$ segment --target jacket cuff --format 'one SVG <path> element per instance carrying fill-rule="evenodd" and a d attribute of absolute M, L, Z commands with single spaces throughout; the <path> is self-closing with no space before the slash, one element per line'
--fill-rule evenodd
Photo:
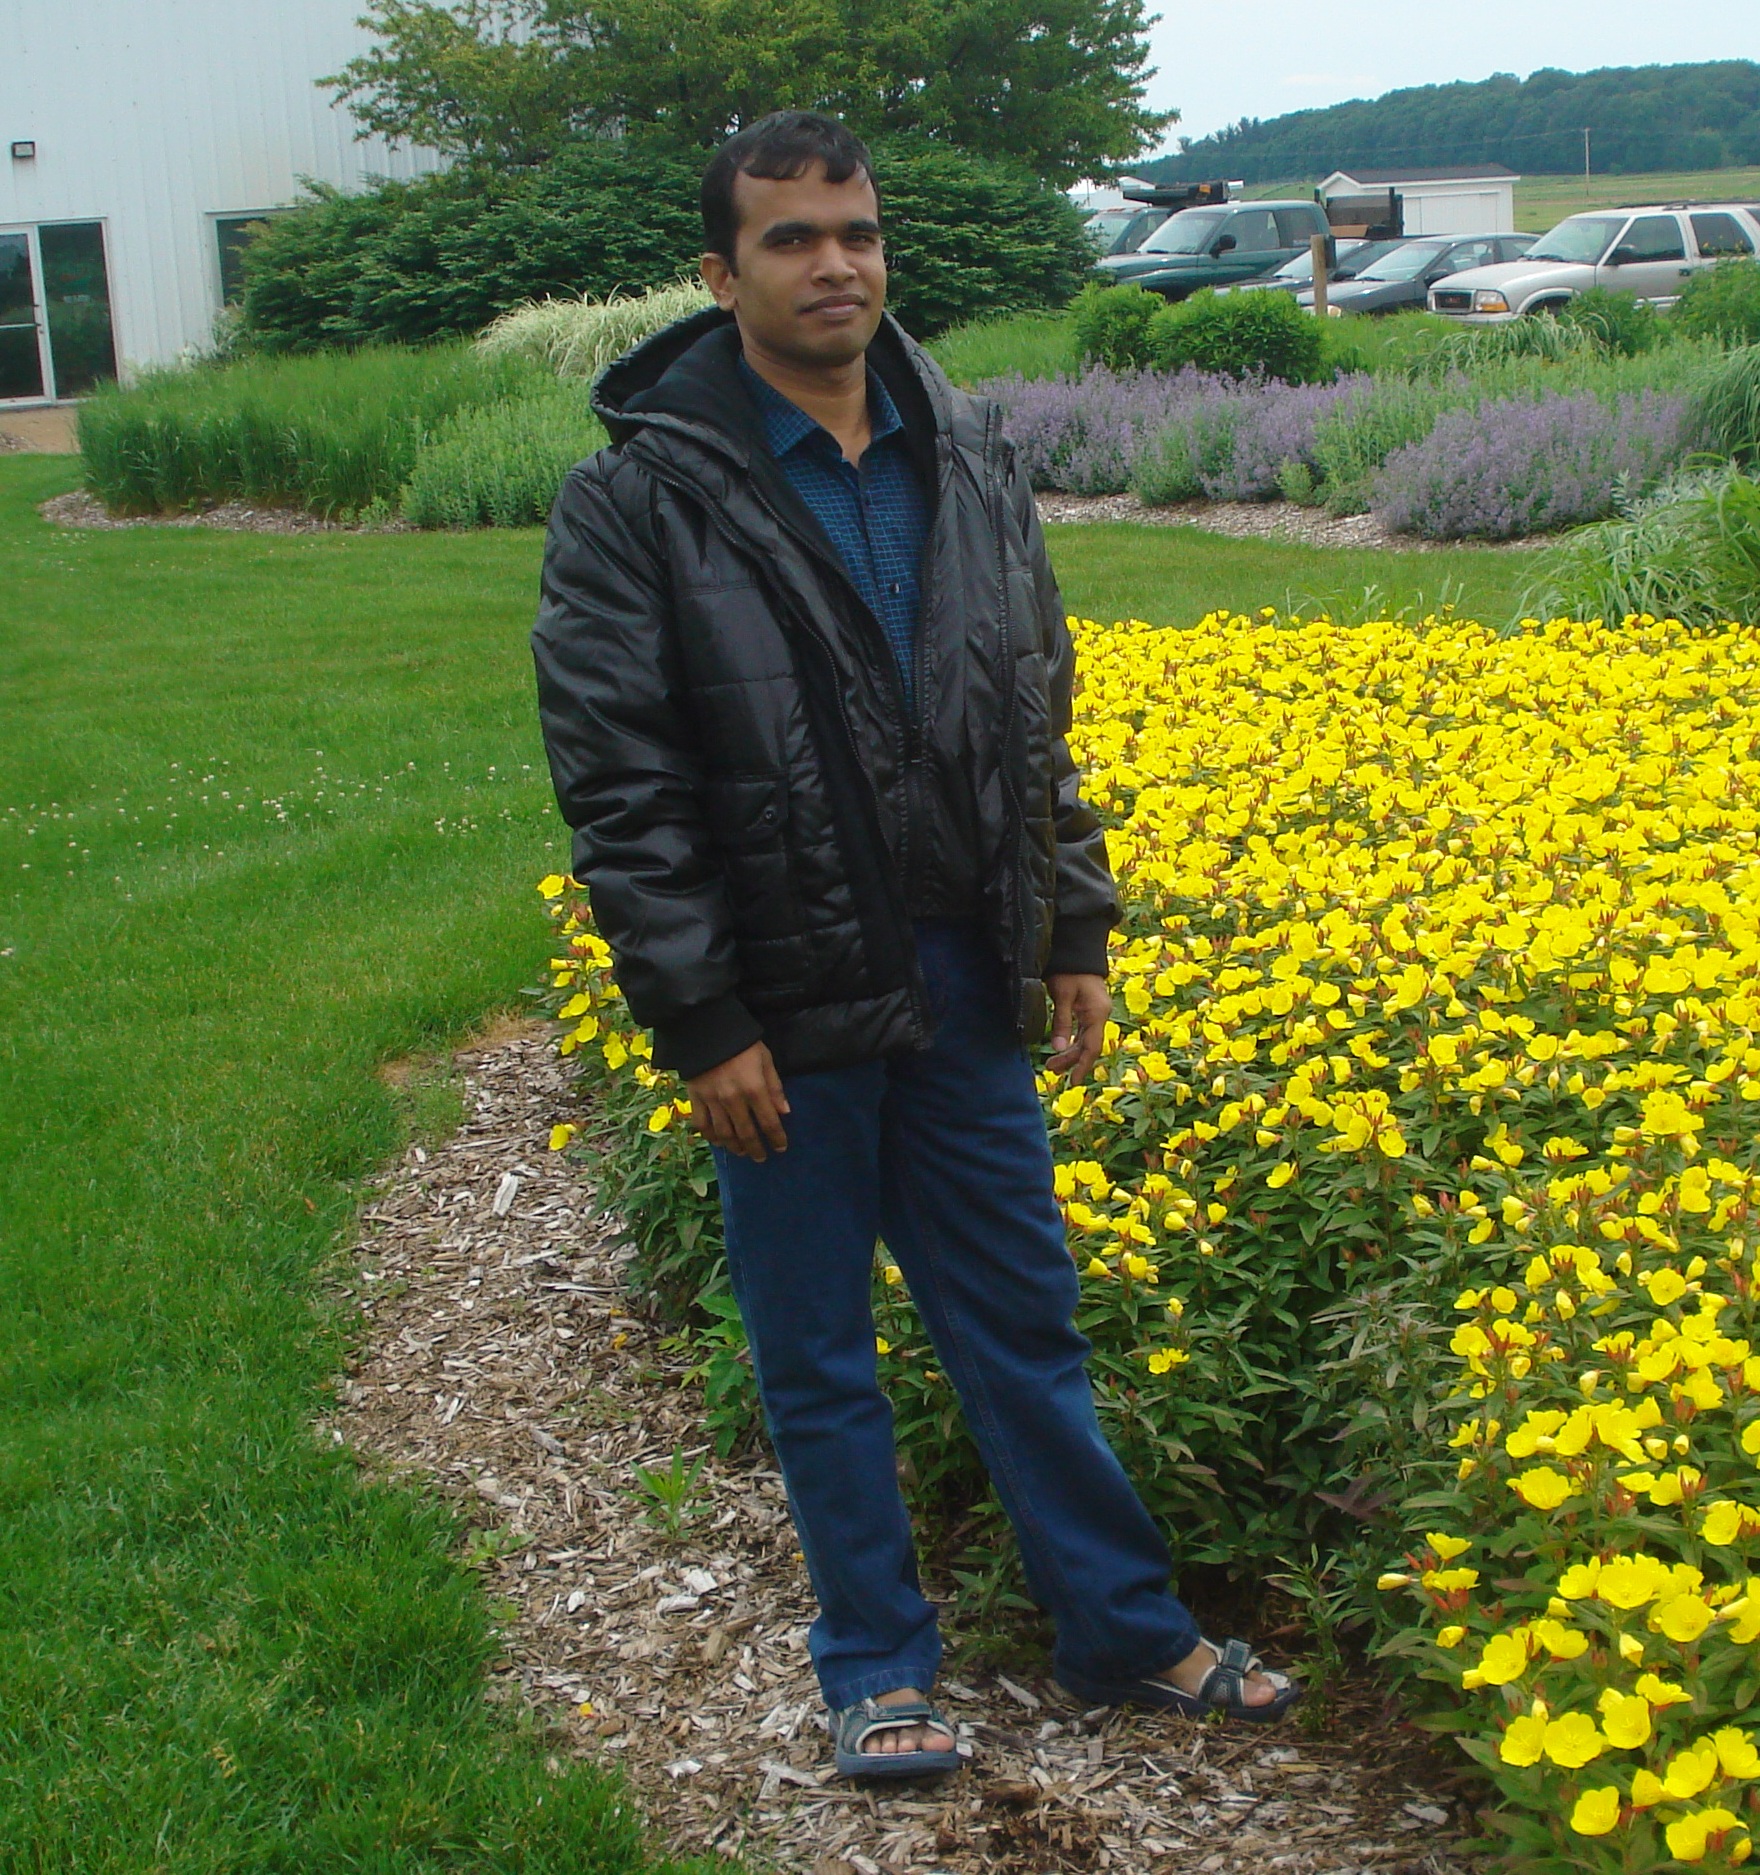
<path fill-rule="evenodd" d="M 1103 914 L 1083 917 L 1059 916 L 1055 919 L 1045 974 L 1083 974 L 1104 977 L 1108 974 L 1108 937 L 1114 921 Z"/>
<path fill-rule="evenodd" d="M 762 1039 L 762 1027 L 735 995 L 728 994 L 688 1008 L 672 1019 L 653 1025 L 653 1064 L 656 1069 L 672 1070 L 685 1080 L 721 1064 Z"/>

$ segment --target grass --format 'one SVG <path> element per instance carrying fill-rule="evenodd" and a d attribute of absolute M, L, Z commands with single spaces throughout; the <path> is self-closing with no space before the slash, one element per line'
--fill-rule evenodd
<path fill-rule="evenodd" d="M 80 409 L 79 432 L 88 485 L 112 510 L 128 513 L 174 512 L 239 498 L 345 515 L 395 501 L 427 437 L 448 418 L 550 380 L 537 367 L 517 356 L 491 357 L 461 343 L 414 350 L 387 347 L 295 357 L 246 359 L 227 366 L 154 372 L 132 387 L 104 387 Z"/>
<path fill-rule="evenodd" d="M 531 980 L 545 952 L 530 881 L 561 853 L 538 752 L 524 639 L 533 597 L 536 536 L 271 538 L 191 532 L 57 533 L 31 507 L 71 482 L 70 464 L 26 456 L 0 463 L 0 1001 L 6 1099 L 0 1103 L 0 1521 L 0 1865 L 37 1875 L 301 1875 L 308 1871 L 625 1875 L 644 1866 L 635 1825 L 614 1784 L 578 1766 L 482 1698 L 493 1621 L 446 1510 L 408 1491 L 372 1486 L 312 1428 L 349 1337 L 347 1316 L 321 1304 L 320 1273 L 368 1175 L 413 1127 L 444 1125 L 444 1089 L 397 1093 L 374 1075 L 379 1063 L 440 1047 Z"/>
<path fill-rule="evenodd" d="M 566 1759 L 534 1725 L 499 1714 L 481 1697 L 494 1627 L 450 1514 L 417 1493 L 371 1484 L 313 1429 L 351 1334 L 346 1306 L 326 1303 L 325 1265 L 371 1174 L 411 1134 L 436 1139 L 458 1110 L 444 1048 L 538 975 L 547 945 L 531 882 L 563 857 L 535 725 L 525 638 L 535 595 L 539 534 L 246 536 L 206 531 L 58 532 L 38 521 L 33 503 L 70 485 L 68 462 L 22 456 L 0 464 L 0 1040 L 8 1098 L 0 1106 L 0 1546 L 0 1865 L 39 1875 L 303 1875 L 307 1872 L 635 1875 L 642 1850 L 615 1786 Z M 1343 608 L 1373 586 L 1394 607 L 1446 595 L 1501 615 L 1524 555 L 1318 553 L 1174 529 L 1056 528 L 1052 546 L 1072 608 L 1177 621 L 1329 590 Z"/>
<path fill-rule="evenodd" d="M 960 325 L 932 342 L 927 348 L 954 382 L 968 386 L 986 379 L 1016 372 L 1031 379 L 1076 372 L 1081 366 L 1070 312 L 1050 314 L 1015 314 Z"/>

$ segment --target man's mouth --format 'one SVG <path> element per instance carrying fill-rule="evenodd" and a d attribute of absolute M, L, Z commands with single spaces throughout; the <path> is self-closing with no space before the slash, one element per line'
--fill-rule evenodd
<path fill-rule="evenodd" d="M 845 315 L 862 310 L 867 303 L 864 295 L 832 295 L 810 304 L 803 310 L 808 314 L 820 314 L 834 316 Z"/>

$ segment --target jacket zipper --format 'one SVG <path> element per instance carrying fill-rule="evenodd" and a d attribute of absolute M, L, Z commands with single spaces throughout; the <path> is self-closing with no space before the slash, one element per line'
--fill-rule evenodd
<path fill-rule="evenodd" d="M 992 475 L 990 503 L 999 578 L 999 646 L 1004 683 L 1001 749 L 1001 774 L 1004 791 L 1014 815 L 1013 842 L 1018 846 L 1025 838 L 1026 815 L 1012 761 L 1012 738 L 1016 704 L 1017 662 L 1009 597 L 1008 562 L 1001 476 Z M 1005 856 L 1014 926 L 1009 958 L 1017 1033 L 1024 1035 L 1023 1008 L 1026 974 L 1021 951 L 1030 924 L 1026 916 L 1024 867 Z M 990 467 L 997 430 L 995 409 L 986 411 L 985 460 Z"/>

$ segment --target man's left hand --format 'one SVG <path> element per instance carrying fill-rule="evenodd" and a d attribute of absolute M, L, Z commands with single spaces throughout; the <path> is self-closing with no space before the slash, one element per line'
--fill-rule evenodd
<path fill-rule="evenodd" d="M 1053 1001 L 1051 1045 L 1053 1051 L 1046 1064 L 1051 1071 L 1065 1073 L 1072 1083 L 1086 1080 L 1105 1047 L 1105 1028 L 1112 1015 L 1112 1005 L 1106 979 L 1099 975 L 1064 973 L 1051 975 L 1046 982 Z"/>

